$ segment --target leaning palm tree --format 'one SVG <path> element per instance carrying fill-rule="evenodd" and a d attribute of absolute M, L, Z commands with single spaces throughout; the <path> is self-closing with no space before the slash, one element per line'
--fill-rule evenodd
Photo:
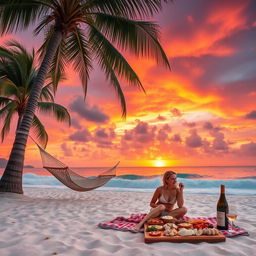
<path fill-rule="evenodd" d="M 25 149 L 28 135 L 43 84 L 48 72 L 52 73 L 55 89 L 57 88 L 57 79 L 64 69 L 66 63 L 73 63 L 74 69 L 79 73 L 84 91 L 84 96 L 86 96 L 88 81 L 93 62 L 97 61 L 116 91 L 121 103 L 123 117 L 126 115 L 125 99 L 119 82 L 120 78 L 125 79 L 131 85 L 144 90 L 140 80 L 121 52 L 129 51 L 139 57 L 149 57 L 154 59 L 159 63 L 170 69 L 168 59 L 159 42 L 159 30 L 157 25 L 150 21 L 144 21 L 145 18 L 150 17 L 161 9 L 163 3 L 169 0 L 0 0 L 0 23 L 2 34 L 26 28 L 32 23 L 39 22 L 34 32 L 38 34 L 43 30 L 45 34 L 45 41 L 40 49 L 42 62 L 31 92 L 25 112 L 15 139 L 8 163 L 0 182 L 0 191 L 22 193 L 22 173 Z"/>
<path fill-rule="evenodd" d="M 11 41 L 6 45 L 10 46 L 8 48 L 0 47 L 0 117 L 3 121 L 3 126 L 1 132 L 1 137 L 2 143 L 9 131 L 11 122 L 16 113 L 18 115 L 17 130 L 18 130 L 22 119 L 24 115 L 29 96 L 31 92 L 33 83 L 39 70 L 35 68 L 35 60 L 34 51 L 30 55 L 22 45 L 15 41 Z M 66 108 L 58 104 L 54 103 L 53 87 L 53 83 L 50 81 L 43 86 L 39 99 L 37 110 L 43 114 L 51 114 L 59 121 L 70 123 L 70 116 Z M 35 114 L 31 125 L 36 136 L 45 147 L 49 138 L 44 126 L 37 115 Z"/>

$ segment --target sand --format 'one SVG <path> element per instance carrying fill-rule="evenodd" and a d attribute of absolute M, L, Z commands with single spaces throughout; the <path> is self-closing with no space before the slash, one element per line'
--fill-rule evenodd
<path fill-rule="evenodd" d="M 0 256 L 23 255 L 29 256 L 42 255 L 101 255 L 117 255 L 124 256 L 141 255 L 145 256 L 150 255 L 187 255 L 191 256 L 210 255 L 256 255 L 256 196 L 228 196 L 229 205 L 236 204 L 239 209 L 239 215 L 236 224 L 250 232 L 250 237 L 241 236 L 227 239 L 225 243 L 208 244 L 210 243 L 190 244 L 186 243 L 178 244 L 164 242 L 145 245 L 142 233 L 135 233 L 101 229 L 96 226 L 99 222 L 111 220 L 117 216 L 128 216 L 132 213 L 143 213 L 149 210 L 148 203 L 151 197 L 150 193 L 101 191 L 93 191 L 82 193 L 58 189 L 46 189 L 24 188 L 24 195 L 20 195 L 8 193 L 0 193 Z M 189 211 L 187 215 L 193 217 L 199 216 L 206 217 L 215 215 L 217 195 L 209 195 L 191 194 L 185 196 L 185 202 Z"/>

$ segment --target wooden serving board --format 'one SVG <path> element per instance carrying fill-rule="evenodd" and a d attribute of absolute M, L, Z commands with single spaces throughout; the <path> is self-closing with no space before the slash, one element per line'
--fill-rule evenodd
<path fill-rule="evenodd" d="M 159 231 L 161 232 L 161 236 L 150 236 L 148 231 L 147 233 L 146 230 L 148 226 L 146 223 L 144 226 L 144 239 L 145 243 L 165 242 L 181 243 L 183 242 L 190 243 L 194 243 L 207 242 L 211 243 L 224 242 L 226 241 L 226 237 L 222 234 L 216 235 L 208 235 L 194 236 L 164 236 L 164 232 L 163 231 Z"/>

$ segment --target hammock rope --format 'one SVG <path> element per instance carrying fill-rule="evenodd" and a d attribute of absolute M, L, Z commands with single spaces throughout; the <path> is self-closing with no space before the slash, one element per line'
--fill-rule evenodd
<path fill-rule="evenodd" d="M 73 190 L 82 192 L 92 190 L 104 185 L 110 180 L 116 176 L 116 169 L 119 163 L 119 162 L 111 168 L 105 171 L 96 177 L 92 178 L 84 177 L 78 174 L 73 171 L 65 164 L 47 152 L 29 135 L 29 136 L 37 146 L 40 152 L 43 167 L 59 180 L 61 183 Z M 20 131 L 16 131 L 20 133 L 25 133 Z"/>

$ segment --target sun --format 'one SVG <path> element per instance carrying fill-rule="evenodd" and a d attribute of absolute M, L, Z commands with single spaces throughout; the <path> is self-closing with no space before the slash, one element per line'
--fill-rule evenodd
<path fill-rule="evenodd" d="M 153 163 L 155 167 L 162 167 L 166 166 L 166 161 L 165 160 L 157 159 L 158 160 L 154 160 Z"/>

